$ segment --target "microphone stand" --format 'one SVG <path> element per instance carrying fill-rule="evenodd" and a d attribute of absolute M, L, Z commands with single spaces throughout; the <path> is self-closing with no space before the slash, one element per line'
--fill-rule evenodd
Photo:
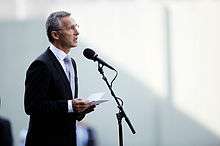
<path fill-rule="evenodd" d="M 119 135 L 119 146 L 123 146 L 123 134 L 122 123 L 122 119 L 124 118 L 133 134 L 137 133 L 136 132 L 133 127 L 129 119 L 126 115 L 126 114 L 123 109 L 123 106 L 119 103 L 118 96 L 117 98 L 113 90 L 104 74 L 103 67 L 103 65 L 98 62 L 98 70 L 102 76 L 102 78 L 106 83 L 111 93 L 111 94 L 114 98 L 117 104 L 117 106 L 119 110 L 118 114 L 117 112 L 116 115 L 118 121 Z"/>

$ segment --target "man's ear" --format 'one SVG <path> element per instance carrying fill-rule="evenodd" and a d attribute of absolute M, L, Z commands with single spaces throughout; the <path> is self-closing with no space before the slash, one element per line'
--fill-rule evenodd
<path fill-rule="evenodd" d="M 59 38 L 59 33 L 56 31 L 52 31 L 51 33 L 51 37 L 52 36 L 54 40 L 58 40 Z"/>

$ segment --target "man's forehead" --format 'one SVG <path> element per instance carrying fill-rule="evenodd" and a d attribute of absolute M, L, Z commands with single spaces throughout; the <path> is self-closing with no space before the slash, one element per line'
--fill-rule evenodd
<path fill-rule="evenodd" d="M 77 24 L 75 20 L 76 19 L 74 19 L 71 17 L 70 17 L 72 24 L 75 25 Z"/>
<path fill-rule="evenodd" d="M 61 19 L 64 25 L 75 25 L 76 24 L 75 20 L 71 17 L 69 16 L 65 16 L 67 17 L 64 17 Z"/>

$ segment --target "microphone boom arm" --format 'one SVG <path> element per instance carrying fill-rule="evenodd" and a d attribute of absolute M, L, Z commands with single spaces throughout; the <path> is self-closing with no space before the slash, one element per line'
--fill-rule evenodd
<path fill-rule="evenodd" d="M 102 76 L 102 78 L 106 83 L 111 93 L 111 94 L 114 98 L 117 104 L 117 106 L 119 110 L 120 111 L 116 114 L 118 122 L 119 130 L 119 146 L 123 146 L 123 138 L 122 123 L 122 119 L 125 118 L 125 120 L 133 134 L 137 133 L 136 132 L 133 127 L 123 108 L 123 107 L 119 102 L 119 101 L 114 92 L 111 85 L 109 83 L 107 79 L 104 74 L 103 68 L 103 64 L 100 64 L 100 62 L 98 62 L 98 70 Z M 115 71 L 117 72 L 116 69 Z"/>

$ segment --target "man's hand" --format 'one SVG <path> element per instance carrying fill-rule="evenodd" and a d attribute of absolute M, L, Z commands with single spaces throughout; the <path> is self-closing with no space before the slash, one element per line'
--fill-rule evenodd
<path fill-rule="evenodd" d="M 96 107 L 94 103 L 92 102 L 87 101 L 89 100 L 81 99 L 73 99 L 73 106 L 74 110 L 75 110 L 79 113 L 83 113 L 84 114 L 88 113 L 92 111 L 94 111 L 95 106 Z"/>

